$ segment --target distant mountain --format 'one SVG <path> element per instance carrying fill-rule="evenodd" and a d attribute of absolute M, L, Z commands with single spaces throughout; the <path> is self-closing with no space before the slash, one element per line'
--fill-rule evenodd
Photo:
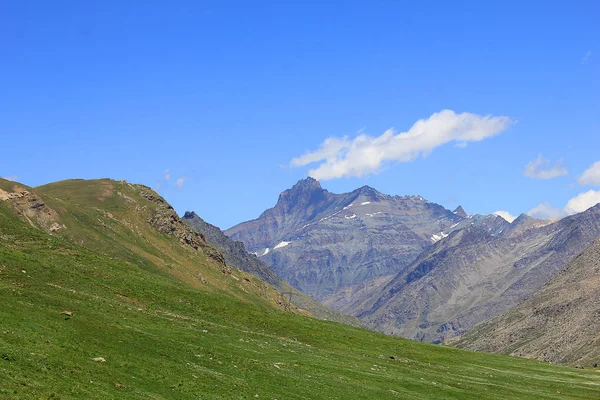
<path fill-rule="evenodd" d="M 468 215 L 462 207 L 462 206 L 459 205 L 453 212 L 455 214 L 459 216 L 464 218 L 468 217 Z"/>
<path fill-rule="evenodd" d="M 551 223 L 522 216 L 494 235 L 489 230 L 494 224 L 471 226 L 454 232 L 422 253 L 413 263 L 401 272 L 385 286 L 379 289 L 368 299 L 349 305 L 363 321 L 387 333 L 424 341 L 439 342 L 464 333 L 478 324 L 516 305 L 539 289 L 566 263 L 588 246 L 600 233 L 600 204 L 582 213 Z"/>
<path fill-rule="evenodd" d="M 502 353 L 554 362 L 576 365 L 591 365 L 600 361 L 600 237 L 578 256 L 574 258 L 563 268 L 540 290 L 517 306 L 478 326 L 453 343 L 459 347 L 473 350 Z"/>
<path fill-rule="evenodd" d="M 553 221 L 538 219 L 534 218 L 526 214 L 522 214 L 518 217 L 517 217 L 503 233 L 503 236 L 508 237 L 517 236 L 530 229 L 542 227 L 550 224 Z"/>
<path fill-rule="evenodd" d="M 224 232 L 233 239 L 243 242 L 248 250 L 273 267 L 280 276 L 295 287 L 335 308 L 344 310 L 347 304 L 364 297 L 402 271 L 424 250 L 456 230 L 469 225 L 481 225 L 495 234 L 510 224 L 496 216 L 480 216 L 468 217 L 461 207 L 453 212 L 420 196 L 391 196 L 383 194 L 367 185 L 348 193 L 335 194 L 323 189 L 317 180 L 306 178 L 280 194 L 276 205 L 262 213 L 257 219 L 239 224 Z"/>
<path fill-rule="evenodd" d="M 253 274 L 276 288 L 288 298 L 290 302 L 299 308 L 310 312 L 314 317 L 343 323 L 355 326 L 364 326 L 356 318 L 342 313 L 317 302 L 305 294 L 292 287 L 286 282 L 282 280 L 272 268 L 260 260 L 253 254 L 249 254 L 246 250 L 243 243 L 230 239 L 217 227 L 206 222 L 194 212 L 186 212 L 182 218 L 183 222 L 196 231 L 203 235 L 209 245 L 213 246 L 223 254 L 225 262 L 228 266 Z"/>

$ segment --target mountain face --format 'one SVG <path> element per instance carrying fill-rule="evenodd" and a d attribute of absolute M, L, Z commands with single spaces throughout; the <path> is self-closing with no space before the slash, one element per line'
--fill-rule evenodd
<path fill-rule="evenodd" d="M 207 242 L 218 249 L 223 253 L 225 261 L 229 266 L 248 272 L 275 286 L 280 284 L 281 280 L 272 268 L 263 263 L 254 255 L 247 253 L 244 247 L 243 243 L 229 239 L 219 228 L 206 222 L 194 212 L 186 212 L 182 218 L 183 222 L 199 233 L 203 235 Z"/>
<path fill-rule="evenodd" d="M 454 342 L 456 346 L 472 350 L 501 353 L 559 363 L 566 363 L 574 365 L 591 365 L 600 361 L 600 237 L 581 253 L 574 258 L 537 292 L 517 306 L 494 318 L 478 326 Z"/>
<path fill-rule="evenodd" d="M 481 216 L 467 217 L 462 208 L 452 211 L 417 196 L 391 196 L 383 194 L 370 187 L 365 186 L 348 193 L 334 194 L 322 188 L 317 180 L 306 178 L 281 194 L 275 207 L 267 210 L 254 220 L 242 223 L 224 232 L 233 239 L 244 243 L 247 249 L 273 268 L 284 280 L 316 299 L 342 310 L 351 302 L 368 296 L 374 288 L 378 287 L 406 268 L 421 252 L 453 231 L 472 224 L 483 226 L 494 234 L 510 224 L 496 216 Z"/>
<path fill-rule="evenodd" d="M 423 341 L 440 342 L 463 333 L 480 323 L 516 305 L 539 289 L 566 263 L 588 246 L 600 233 L 600 204 L 584 212 L 553 223 L 521 217 L 502 230 L 501 234 L 492 234 L 489 229 L 474 225 L 454 232 L 425 251 L 409 266 L 368 299 L 351 305 L 357 316 L 367 323 L 387 333 Z"/>
<path fill-rule="evenodd" d="M 274 287 L 288 298 L 290 302 L 299 308 L 310 312 L 314 317 L 343 323 L 354 326 L 365 326 L 353 317 L 334 310 L 317 302 L 305 294 L 292 287 L 280 278 L 274 270 L 256 257 L 256 255 L 247 252 L 243 243 L 230 239 L 217 227 L 206 222 L 194 212 L 185 212 L 182 220 L 190 227 L 201 234 L 206 240 L 209 245 L 213 246 L 221 252 L 227 265 L 249 273 L 260 278 Z"/>

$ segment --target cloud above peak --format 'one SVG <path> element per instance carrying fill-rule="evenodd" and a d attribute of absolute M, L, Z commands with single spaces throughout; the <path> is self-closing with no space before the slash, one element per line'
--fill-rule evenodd
<path fill-rule="evenodd" d="M 525 167 L 523 174 L 524 176 L 536 179 L 550 179 L 558 177 L 567 175 L 568 173 L 567 169 L 562 165 L 562 161 L 560 160 L 553 164 L 552 165 L 550 159 L 545 159 L 540 153 L 535 160 L 529 162 Z"/>
<path fill-rule="evenodd" d="M 556 219 L 582 212 L 600 203 L 600 191 L 589 190 L 589 191 L 581 193 L 568 201 L 564 208 L 558 208 L 554 207 L 548 202 L 541 203 L 526 213 L 534 218 L 549 219 Z"/>
<path fill-rule="evenodd" d="M 511 214 L 507 211 L 503 211 L 501 210 L 493 213 L 493 214 L 501 217 L 505 220 L 510 223 L 512 223 L 517 217 Z"/>
<path fill-rule="evenodd" d="M 600 161 L 597 161 L 592 165 L 585 171 L 583 173 L 578 179 L 578 183 L 582 185 L 587 185 L 600 186 Z"/>
<path fill-rule="evenodd" d="M 378 137 L 361 134 L 354 139 L 342 138 L 328 138 L 321 145 L 319 149 L 295 158 L 290 162 L 291 166 L 296 167 L 305 166 L 312 163 L 321 162 L 317 167 L 309 171 L 309 176 L 319 180 L 326 180 L 344 177 L 359 177 L 379 172 L 384 165 L 389 162 L 409 162 L 428 154 L 434 149 L 447 143 L 454 142 L 459 147 L 464 147 L 470 142 L 477 142 L 500 133 L 514 122 L 509 117 L 503 116 L 494 117 L 489 115 L 483 116 L 466 112 L 458 114 L 451 110 L 445 110 L 432 114 L 429 118 L 419 120 L 406 132 L 398 133 L 390 128 Z"/>

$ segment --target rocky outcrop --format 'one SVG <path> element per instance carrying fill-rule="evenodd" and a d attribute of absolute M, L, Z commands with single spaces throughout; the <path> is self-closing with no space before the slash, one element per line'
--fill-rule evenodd
<path fill-rule="evenodd" d="M 247 252 L 242 242 L 232 240 L 225 235 L 219 228 L 206 222 L 194 212 L 185 212 L 182 221 L 194 230 L 200 233 L 210 245 L 214 246 L 223 253 L 226 264 L 230 266 L 250 273 L 260 278 L 273 286 L 278 286 L 281 280 L 272 268 L 261 261 L 254 255 Z"/>
<path fill-rule="evenodd" d="M 5 201 L 22 217 L 29 222 L 32 226 L 39 227 L 51 233 L 67 228 L 60 220 L 59 214 L 55 210 L 51 208 L 36 194 L 30 190 L 14 183 L 11 191 L 4 190 L 0 188 L 0 201 Z"/>
<path fill-rule="evenodd" d="M 225 259 L 222 253 L 218 250 L 208 245 L 203 235 L 192 229 L 179 217 L 171 205 L 170 205 L 160 196 L 147 187 L 142 185 L 134 185 L 140 189 L 139 194 L 144 198 L 151 201 L 157 205 L 152 212 L 147 222 L 161 233 L 167 234 L 176 237 L 181 243 L 190 247 L 196 250 L 201 250 L 208 256 L 221 264 L 226 265 Z"/>
<path fill-rule="evenodd" d="M 186 212 L 183 217 L 183 221 L 206 238 L 207 243 L 221 251 L 224 256 L 227 265 L 250 273 L 269 283 L 281 293 L 282 304 L 290 303 L 299 308 L 307 311 L 316 318 L 334 321 L 354 326 L 365 327 L 356 318 L 331 309 L 317 302 L 305 294 L 292 287 L 280 278 L 274 270 L 259 259 L 254 254 L 250 254 L 246 251 L 243 243 L 230 239 L 217 227 L 206 222 L 194 212 Z"/>

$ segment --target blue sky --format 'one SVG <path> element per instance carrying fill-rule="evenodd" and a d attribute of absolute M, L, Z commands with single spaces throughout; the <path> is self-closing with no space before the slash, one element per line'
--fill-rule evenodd
<path fill-rule="evenodd" d="M 362 162 L 372 149 L 356 141 L 359 134 L 371 142 L 393 127 L 392 138 L 410 130 L 417 120 L 425 120 L 428 144 L 403 159 L 402 138 L 375 148 L 384 160 L 366 169 L 350 165 L 354 173 L 320 179 L 324 188 L 340 193 L 367 184 L 387 194 L 418 194 L 452 209 L 461 203 L 468 213 L 490 213 L 501 209 L 516 215 L 544 204 L 534 215 L 562 216 L 600 199 L 600 164 L 591 168 L 600 158 L 599 3 L 573 1 L 555 5 L 544 2 L 351 2 L 238 2 L 101 2 L 96 4 L 23 1 L 0 4 L 0 146 L 0 174 L 33 186 L 64 179 L 110 177 L 155 186 L 180 213 L 190 209 L 223 229 L 256 216 L 276 202 L 278 194 L 328 161 L 292 166 L 291 161 L 319 149 L 327 138 L 346 139 L 347 146 L 328 160 L 337 167 L 355 162 L 350 149 L 358 149 Z M 478 125 L 485 116 L 509 118 L 499 127 L 484 127 L 477 141 L 457 140 L 471 131 L 451 117 L 444 141 L 438 137 L 438 125 L 430 124 L 430 116 L 451 109 L 455 116 L 470 116 Z"/>

